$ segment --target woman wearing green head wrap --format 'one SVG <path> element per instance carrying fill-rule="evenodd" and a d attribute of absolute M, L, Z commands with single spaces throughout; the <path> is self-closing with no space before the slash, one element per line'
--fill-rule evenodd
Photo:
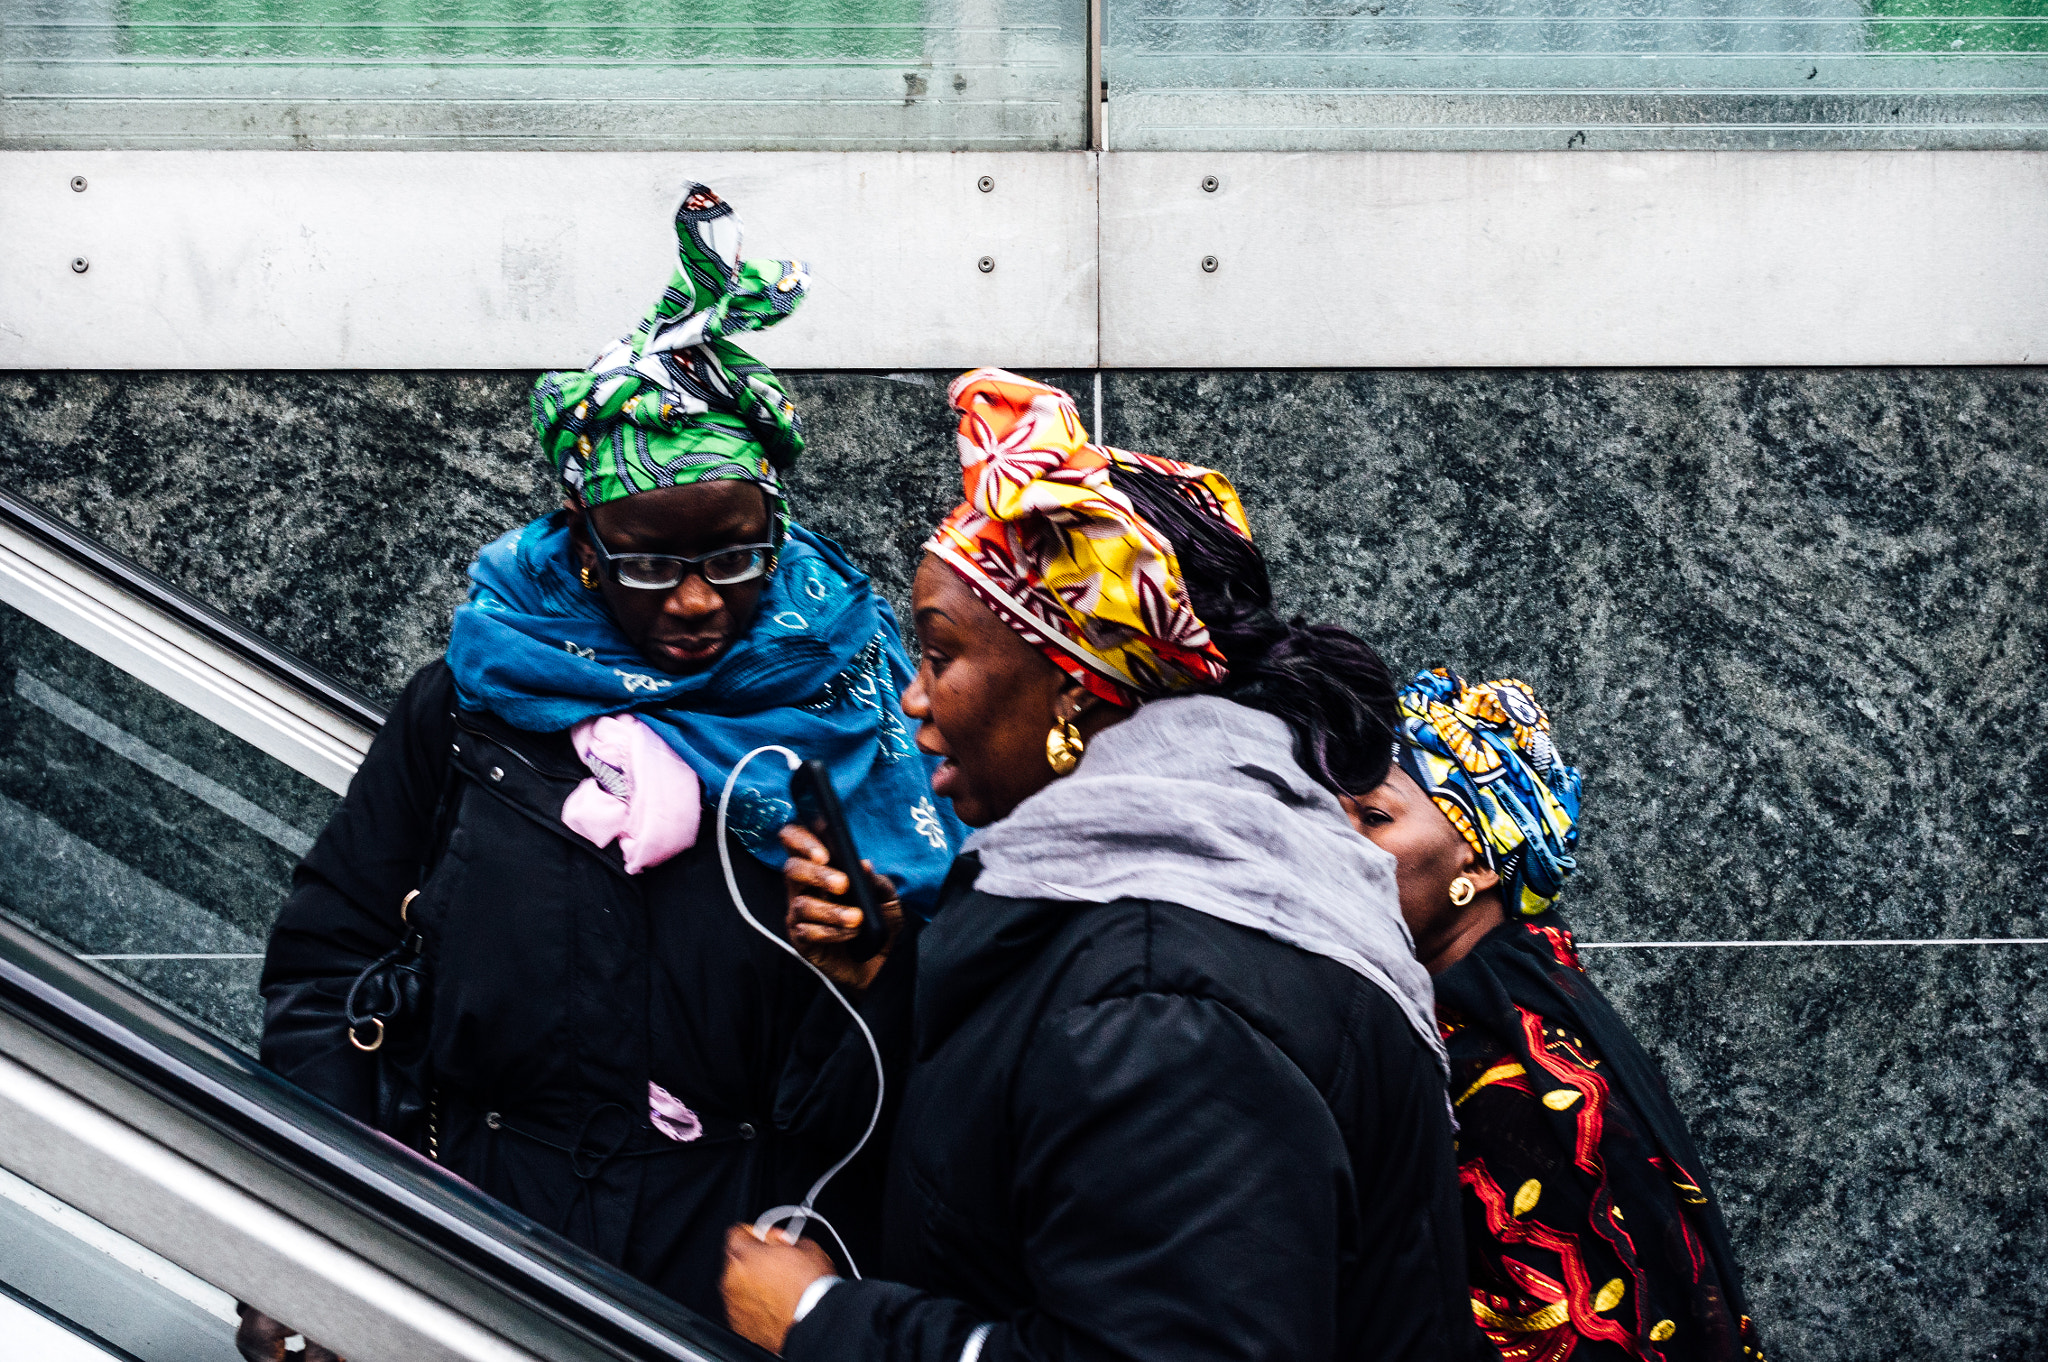
<path fill-rule="evenodd" d="M 793 816 L 785 762 L 744 758 L 771 743 L 824 763 L 858 846 L 912 908 L 929 904 L 954 854 L 958 824 L 930 796 L 931 759 L 915 750 L 897 698 L 913 677 L 890 610 L 836 546 L 791 522 L 781 474 L 804 448 L 800 423 L 781 383 L 734 340 L 791 314 L 808 282 L 800 264 L 741 260 L 739 219 L 709 188 L 691 186 L 676 216 L 679 268 L 646 319 L 584 370 L 543 374 L 533 389 L 533 424 L 565 491 L 565 507 L 482 548 L 446 654 L 409 684 L 332 821 L 299 869 L 266 958 L 264 1062 L 318 1095 L 448 1165 L 474 1184 L 716 1320 L 724 1227 L 798 1195 L 850 1144 L 831 1100 L 779 1079 L 809 1009 L 836 1007 L 807 968 L 735 910 L 727 875 L 751 916 L 779 937 L 784 911 L 778 832 Z"/>

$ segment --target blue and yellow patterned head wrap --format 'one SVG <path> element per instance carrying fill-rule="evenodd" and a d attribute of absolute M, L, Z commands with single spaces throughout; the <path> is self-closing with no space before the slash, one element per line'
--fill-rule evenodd
<path fill-rule="evenodd" d="M 583 370 L 542 373 L 530 400 L 533 428 L 572 498 L 587 507 L 658 488 L 716 479 L 741 479 L 757 483 L 769 493 L 778 530 L 786 523 L 787 505 L 779 475 L 803 450 L 804 438 L 795 408 L 773 372 L 738 346 L 733 336 L 775 325 L 795 310 L 805 295 L 809 277 L 801 262 L 741 260 L 741 224 L 732 207 L 703 184 L 690 184 L 675 217 L 679 263 L 666 290 L 634 331 L 615 343 Z"/>
<path fill-rule="evenodd" d="M 1551 907 L 1573 869 L 1582 778 L 1578 769 L 1563 763 L 1551 740 L 1549 718 L 1526 683 L 1510 678 L 1472 685 L 1448 669 L 1419 673 L 1398 695 L 1400 721 L 1395 758 L 1502 880 L 1504 905 L 1522 916 L 1537 916 Z"/>

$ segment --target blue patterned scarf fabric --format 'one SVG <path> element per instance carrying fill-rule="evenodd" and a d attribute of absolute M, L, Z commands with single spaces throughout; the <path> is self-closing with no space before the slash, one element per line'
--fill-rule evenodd
<path fill-rule="evenodd" d="M 899 697 L 913 675 L 890 608 L 832 543 L 793 523 L 750 630 L 705 671 L 676 677 L 651 666 L 626 639 L 596 593 L 580 589 L 572 573 L 567 514 L 557 511 L 485 545 L 469 570 L 473 589 L 456 613 L 447 656 L 461 704 L 533 733 L 561 732 L 588 718 L 630 712 L 646 722 L 698 775 L 713 806 L 734 766 L 752 749 L 774 742 L 825 763 L 862 855 L 897 883 L 905 905 L 927 911 L 965 833 L 950 809 L 934 801 L 929 782 L 937 760 L 917 751 Z M 729 829 L 764 863 L 779 868 L 785 858 L 776 834 L 793 817 L 786 762 L 770 753 L 747 764 L 733 793 Z"/>
<path fill-rule="evenodd" d="M 1562 762 L 1552 741 L 1550 720 L 1527 683 L 1510 678 L 1472 684 L 1446 667 L 1419 673 L 1398 695 L 1400 718 L 1394 759 L 1424 790 L 1502 882 L 1503 901 L 1512 917 L 1534 917 L 1548 910 L 1561 894 L 1565 880 L 1574 870 L 1582 780 L 1579 770 Z"/>

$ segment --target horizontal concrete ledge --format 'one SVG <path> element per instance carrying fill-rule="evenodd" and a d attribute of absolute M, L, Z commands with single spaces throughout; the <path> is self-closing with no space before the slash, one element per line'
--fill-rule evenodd
<path fill-rule="evenodd" d="M 1105 156 L 1101 174 L 1101 363 L 1124 368 L 1312 368 L 1780 366 L 2048 363 L 2048 273 L 2032 264 L 2048 257 L 2048 152 L 1688 152 L 1127 153 Z"/>
<path fill-rule="evenodd" d="M 1033 367 L 1081 368 L 1096 363 L 1096 164 L 1086 153 L 161 152 L 0 152 L 0 367 L 28 369 L 531 369 L 579 366 L 640 322 L 677 266 L 673 216 L 686 183 L 707 183 L 737 208 L 745 256 L 805 260 L 813 281 L 803 309 L 779 327 L 744 338 L 748 349 L 778 368 L 942 369 L 995 359 Z"/>
<path fill-rule="evenodd" d="M 1685 941 L 1576 942 L 1578 949 L 1769 948 L 1778 947 L 1939 947 L 1962 946 L 2048 946 L 2048 938 L 1985 938 L 1759 940 Z"/>
<path fill-rule="evenodd" d="M 769 364 L 788 369 L 1129 368 L 1143 369 L 2037 364 L 2047 362 L 2048 151 L 1468 152 L 807 152 L 0 152 L 0 369 L 276 370 L 530 369 L 579 365 L 639 320 L 674 266 L 671 213 L 686 181 L 708 182 L 740 209 L 748 254 L 808 260 L 815 283 L 802 314 L 748 342 Z"/>

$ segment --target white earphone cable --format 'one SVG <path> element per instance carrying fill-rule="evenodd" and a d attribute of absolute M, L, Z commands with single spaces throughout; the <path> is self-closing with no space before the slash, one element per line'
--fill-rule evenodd
<path fill-rule="evenodd" d="M 791 1221 L 790 1236 L 800 1238 L 808 1220 L 816 1220 L 831 1233 L 854 1279 L 861 1276 L 840 1234 L 825 1217 L 814 1210 L 814 1202 L 831 1180 L 861 1152 L 877 1127 L 884 1102 L 885 1075 L 878 1044 L 858 1010 L 823 972 L 784 939 L 761 924 L 748 909 L 741 895 L 733 867 L 727 833 L 728 806 L 739 775 L 749 762 L 766 751 L 782 754 L 792 772 L 801 765 L 801 758 L 789 748 L 774 744 L 757 747 L 743 756 L 728 776 L 717 808 L 716 827 L 719 855 L 731 901 L 744 922 L 810 970 L 846 1010 L 867 1043 L 873 1061 L 877 1083 L 876 1101 L 867 1126 L 857 1143 L 813 1183 L 800 1204 L 774 1207 L 756 1219 L 755 1232 L 764 1237 L 768 1229 Z M 846 874 L 860 873 L 861 867 L 840 867 Z"/>

